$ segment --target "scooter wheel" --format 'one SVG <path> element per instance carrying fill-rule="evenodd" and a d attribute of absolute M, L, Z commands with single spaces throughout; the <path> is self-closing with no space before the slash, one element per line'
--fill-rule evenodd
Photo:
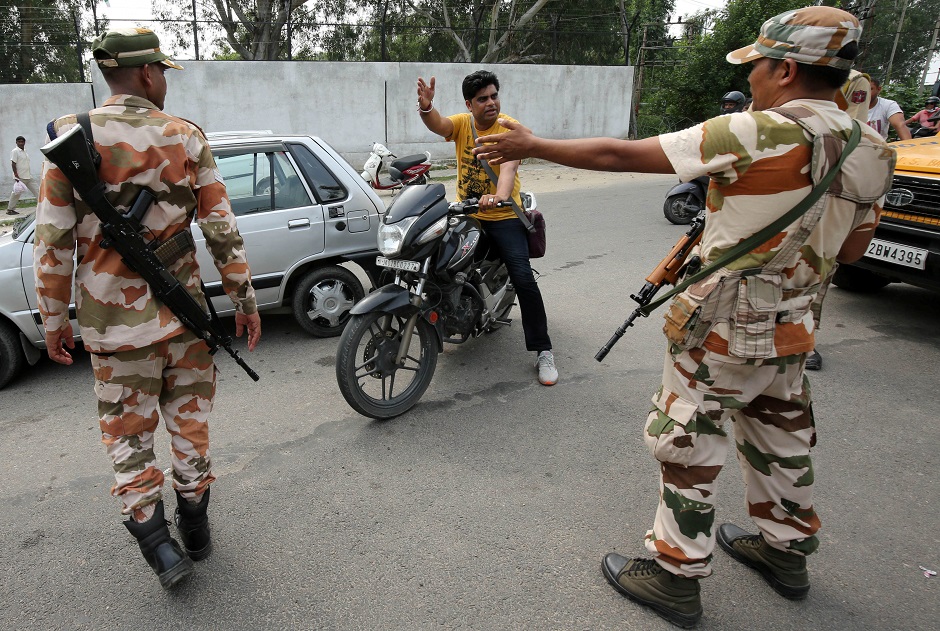
<path fill-rule="evenodd" d="M 690 193 L 674 195 L 667 197 L 664 204 L 664 215 L 671 223 L 679 225 L 685 225 L 690 224 L 703 209 L 694 195 Z"/>

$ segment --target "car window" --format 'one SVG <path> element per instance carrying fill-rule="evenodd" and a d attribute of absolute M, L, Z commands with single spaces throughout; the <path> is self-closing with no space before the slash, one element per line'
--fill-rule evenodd
<path fill-rule="evenodd" d="M 272 173 L 271 161 L 267 153 L 251 153 L 220 156 L 216 158 L 217 167 L 222 175 L 235 216 L 268 210 L 272 208 L 270 185 Z"/>
<path fill-rule="evenodd" d="M 269 151 L 227 155 L 216 157 L 216 163 L 223 178 L 235 216 L 268 211 L 275 209 L 284 209 L 310 205 L 310 198 L 296 169 L 290 161 L 285 151 Z"/>
<path fill-rule="evenodd" d="M 311 205 L 311 200 L 305 188 L 301 177 L 296 171 L 285 152 L 277 152 L 272 155 L 275 178 L 275 192 L 274 203 L 276 209 L 285 209 Z"/>
<path fill-rule="evenodd" d="M 322 204 L 344 199 L 348 196 L 348 192 L 325 166 L 306 146 L 298 144 L 289 145 L 292 154 L 313 186 L 316 195 Z"/>

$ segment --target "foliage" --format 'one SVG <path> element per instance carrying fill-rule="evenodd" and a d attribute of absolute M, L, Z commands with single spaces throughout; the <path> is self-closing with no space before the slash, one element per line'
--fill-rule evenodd
<path fill-rule="evenodd" d="M 77 31 L 81 34 L 82 45 L 93 37 L 89 11 L 91 0 L 18 0 L 11 9 L 0 13 L 0 59 L 4 60 L 0 67 L 0 83 L 78 82 L 83 80 L 84 69 L 80 60 Z"/>
<path fill-rule="evenodd" d="M 717 114 L 718 100 L 727 92 L 734 89 L 749 94 L 747 78 L 749 65 L 732 65 L 725 61 L 725 53 L 753 42 L 762 24 L 768 17 L 807 5 L 807 0 L 765 0 L 759 3 L 748 0 L 729 0 L 724 9 L 696 14 L 685 27 L 684 40 L 669 40 L 676 47 L 671 54 L 680 65 L 645 69 L 638 120 L 638 135 L 662 133 L 704 120 Z M 881 0 L 867 19 L 862 22 L 864 27 L 857 67 L 879 78 L 886 73 L 896 33 L 901 30 L 890 73 L 895 84 L 886 86 L 886 97 L 894 91 L 904 96 L 898 100 L 916 111 L 922 107 L 922 98 L 916 86 L 923 72 L 926 54 L 936 17 L 937 0 Z M 831 0 L 819 3 L 855 10 L 863 19 L 868 15 L 859 9 L 872 3 Z M 900 23 L 901 7 L 907 1 L 904 23 Z"/>
<path fill-rule="evenodd" d="M 202 50 L 201 57 L 256 59 L 315 59 L 339 61 L 410 61 L 492 63 L 625 64 L 627 45 L 635 51 L 640 23 L 665 20 L 675 0 L 595 0 L 589 4 L 579 0 L 331 0 L 315 2 L 300 0 L 205 0 L 197 5 L 196 26 L 200 41 L 212 40 L 209 56 Z M 193 29 L 192 0 L 155 0 L 156 16 L 163 21 L 162 29 L 177 48 L 192 49 Z"/>
<path fill-rule="evenodd" d="M 910 117 L 924 108 L 926 96 L 924 92 L 919 85 L 919 76 L 917 80 L 911 80 L 905 83 L 896 82 L 884 87 L 880 96 L 896 101 L 904 112 L 905 119 Z"/>
<path fill-rule="evenodd" d="M 748 0 L 730 0 L 723 9 L 696 16 L 696 24 L 704 19 L 712 25 L 712 30 L 680 46 L 674 54 L 683 65 L 656 69 L 645 81 L 640 110 L 640 132 L 646 126 L 646 133 L 660 133 L 705 120 L 718 114 L 719 99 L 730 90 L 737 90 L 749 95 L 748 73 L 749 65 L 731 65 L 724 59 L 728 52 L 752 43 L 756 38 L 763 23 L 770 16 L 806 5 L 806 0 L 764 0 L 759 3 Z M 657 120 L 662 121 L 662 125 L 656 125 Z"/>
<path fill-rule="evenodd" d="M 212 53 L 208 56 L 218 59 L 271 60 L 313 58 L 328 24 L 333 24 L 347 18 L 359 3 L 354 0 L 319 0 L 313 3 L 306 0 L 206 0 L 197 5 L 194 17 L 192 0 L 154 0 L 154 13 L 158 20 L 164 20 L 164 33 L 171 38 L 177 47 L 190 48 L 194 40 L 193 19 L 201 41 L 208 37 L 212 42 Z"/>
<path fill-rule="evenodd" d="M 885 79 L 896 36 L 898 42 L 891 68 L 890 80 L 896 80 L 903 83 L 921 80 L 934 27 L 938 18 L 938 0 L 881 0 L 875 7 L 873 18 L 863 21 L 864 29 L 860 54 L 855 67 L 873 76 Z M 902 6 L 905 2 L 904 21 L 900 22 Z"/>

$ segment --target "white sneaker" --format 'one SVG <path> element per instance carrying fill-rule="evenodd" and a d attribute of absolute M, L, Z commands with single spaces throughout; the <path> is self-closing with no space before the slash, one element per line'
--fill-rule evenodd
<path fill-rule="evenodd" d="M 535 366 L 538 370 L 538 377 L 541 384 L 548 386 L 554 385 L 558 379 L 558 372 L 556 368 L 553 355 L 551 351 L 540 351 Z"/>

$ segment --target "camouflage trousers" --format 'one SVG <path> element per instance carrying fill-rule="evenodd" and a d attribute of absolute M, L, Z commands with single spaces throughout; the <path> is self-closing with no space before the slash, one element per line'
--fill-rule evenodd
<path fill-rule="evenodd" d="M 729 442 L 724 421 L 732 419 L 736 452 L 746 486 L 745 495 L 748 512 L 768 543 L 776 548 L 805 555 L 814 551 L 819 543 L 815 535 L 820 525 L 812 503 L 813 469 L 810 454 L 816 436 L 809 385 L 804 374 L 805 354 L 765 359 L 744 359 L 717 354 L 695 347 L 686 351 L 673 350 L 666 354 L 662 387 L 653 398 L 654 408 L 648 416 L 643 439 L 661 465 L 661 495 L 653 527 L 646 535 L 646 547 L 663 567 L 677 574 L 692 577 L 708 576 L 715 543 L 715 519 L 716 479 L 726 459 Z"/>
<path fill-rule="evenodd" d="M 94 372 L 102 441 L 112 461 L 115 474 L 115 484 L 111 492 L 123 501 L 123 513 L 129 515 L 161 500 L 164 474 L 157 465 L 154 450 L 154 434 L 159 422 L 158 407 L 171 438 L 171 459 L 174 486 L 185 498 L 195 498 L 201 495 L 214 480 L 209 453 L 208 417 L 212 408 L 216 386 L 215 366 L 206 343 L 188 331 L 169 340 L 134 350 L 91 356 Z"/>

